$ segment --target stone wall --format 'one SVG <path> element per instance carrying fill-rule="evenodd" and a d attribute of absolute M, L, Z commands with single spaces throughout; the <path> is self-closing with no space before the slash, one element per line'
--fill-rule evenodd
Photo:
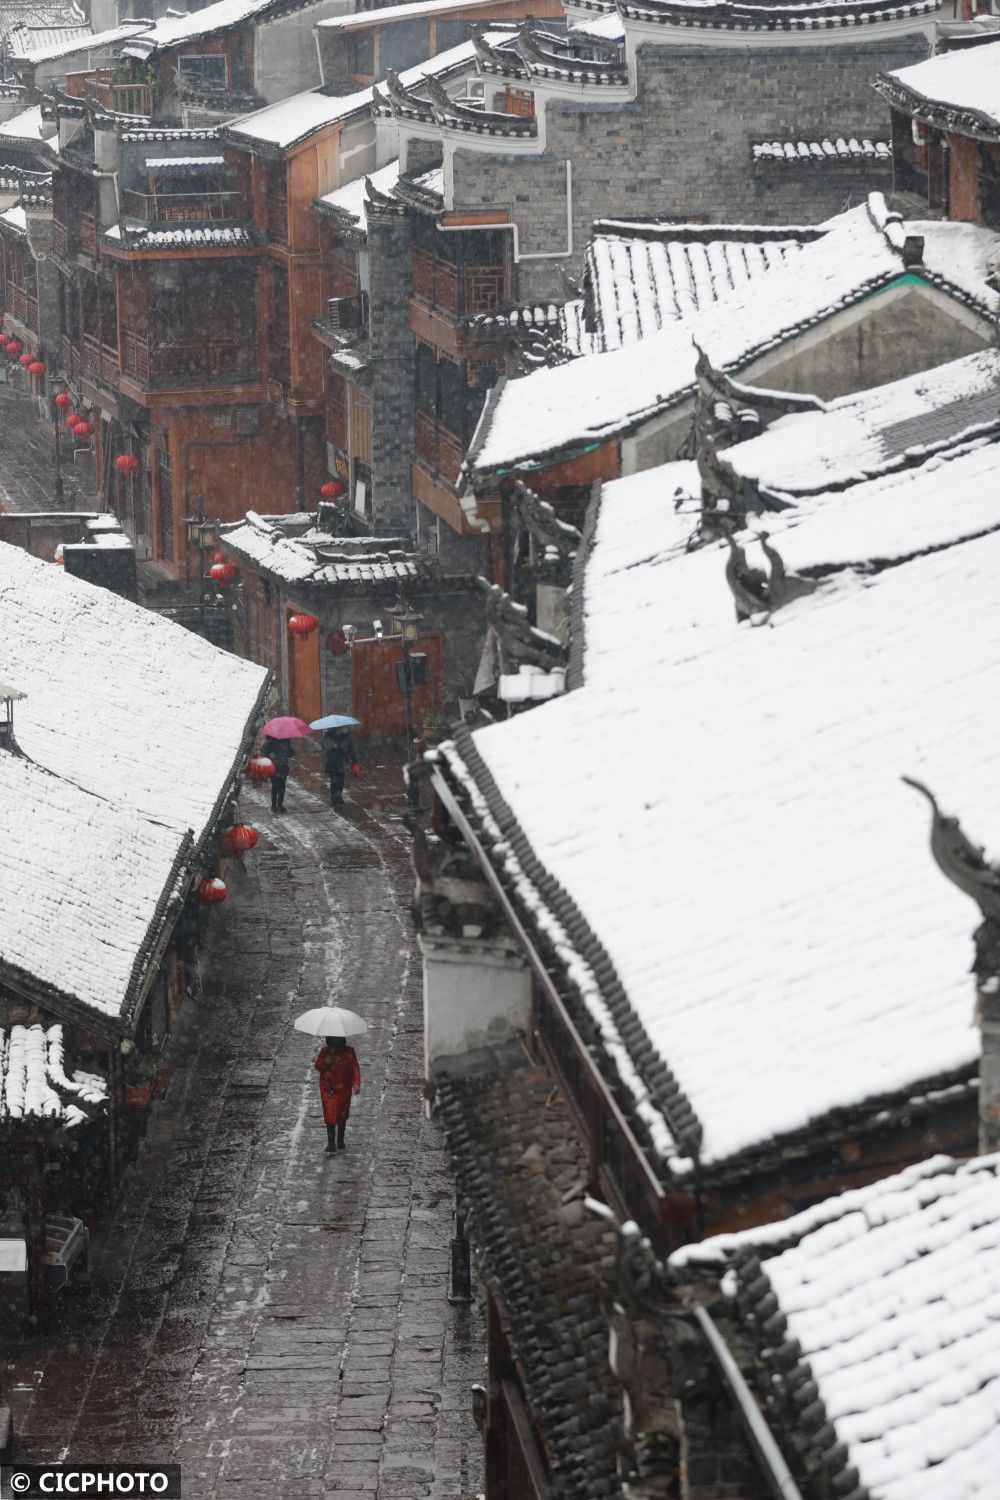
<path fill-rule="evenodd" d="M 386 213 L 368 213 L 368 241 L 370 284 L 370 338 L 375 354 L 372 390 L 373 456 L 373 525 L 378 533 L 410 535 L 415 529 L 410 485 L 410 468 L 414 444 L 415 366 L 413 336 L 409 326 L 408 300 L 410 291 L 410 235 L 408 218 L 391 210 Z"/>
<path fill-rule="evenodd" d="M 886 185 L 883 166 L 836 167 L 807 174 L 753 173 L 751 143 L 762 140 L 816 140 L 839 135 L 889 139 L 889 110 L 870 85 L 877 72 L 924 59 L 930 50 L 922 32 L 877 43 L 744 49 L 643 47 L 638 54 L 638 97 L 627 105 L 587 101 L 586 107 L 551 100 L 546 106 L 547 147 L 543 157 L 490 155 L 475 151 L 456 151 L 454 162 L 454 207 L 503 206 L 519 225 L 521 259 L 517 295 L 521 301 L 562 295 L 560 265 L 578 266 L 595 217 L 649 215 L 704 222 L 812 223 L 861 200 L 870 188 Z M 566 161 L 572 162 L 573 248 L 567 246 Z"/>

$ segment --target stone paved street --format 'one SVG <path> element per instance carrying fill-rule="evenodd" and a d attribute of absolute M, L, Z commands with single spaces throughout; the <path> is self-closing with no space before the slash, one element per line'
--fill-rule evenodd
<path fill-rule="evenodd" d="M 39 417 L 37 403 L 6 382 L 7 370 L 6 366 L 0 368 L 0 512 L 50 511 L 56 507 L 53 428 Z M 70 437 L 63 427 L 60 440 L 65 509 L 100 509 L 94 490 L 94 468 L 92 456 L 81 447 L 76 460 Z"/>
<path fill-rule="evenodd" d="M 95 1254 L 90 1285 L 66 1294 L 54 1332 L 24 1350 L 16 1365 L 14 1400 L 24 1460 L 179 1460 L 188 1500 L 311 1496 L 467 1500 L 481 1488 L 480 1440 L 471 1418 L 469 1386 L 484 1370 L 480 1309 L 449 1306 L 445 1288 L 453 1199 L 445 1158 L 423 1107 L 420 975 L 408 908 L 411 883 L 398 767 L 372 768 L 343 816 L 331 812 L 315 774 L 289 784 L 289 816 L 271 816 L 266 791 L 245 793 L 245 815 L 262 829 L 261 841 L 233 880 L 232 898 L 218 913 L 200 1001 L 186 1005 L 169 1040 L 172 1086 L 156 1111 L 107 1236 Z M 368 1016 L 372 1029 L 359 1043 L 364 1089 L 354 1104 L 345 1153 L 327 1157 L 310 1040 L 290 1030 L 293 1015 L 334 995 Z"/>

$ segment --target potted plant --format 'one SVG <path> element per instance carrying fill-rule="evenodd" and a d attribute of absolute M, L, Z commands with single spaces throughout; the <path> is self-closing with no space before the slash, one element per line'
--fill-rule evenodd
<path fill-rule="evenodd" d="M 126 1078 L 126 1098 L 129 1106 L 140 1108 L 149 1107 L 160 1066 L 156 1058 L 148 1056 L 134 1056 L 130 1061 Z"/>
<path fill-rule="evenodd" d="M 423 737 L 429 743 L 439 743 L 447 734 L 450 728 L 448 718 L 440 709 L 433 708 L 426 711 L 423 717 Z"/>
<path fill-rule="evenodd" d="M 475 714 L 477 707 L 477 701 L 473 695 L 473 684 L 471 679 L 466 676 L 457 676 L 446 683 L 446 691 L 448 699 L 457 703 L 459 719 L 465 720 L 468 713 Z"/>

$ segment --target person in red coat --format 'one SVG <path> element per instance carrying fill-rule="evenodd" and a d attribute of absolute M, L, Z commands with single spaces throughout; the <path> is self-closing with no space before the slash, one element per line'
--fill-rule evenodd
<path fill-rule="evenodd" d="M 345 1148 L 345 1130 L 350 1110 L 351 1096 L 360 1093 L 361 1079 L 360 1068 L 356 1054 L 343 1037 L 326 1037 L 324 1046 L 317 1055 L 314 1065 L 320 1075 L 319 1081 L 324 1120 L 327 1130 L 327 1153 Z"/>

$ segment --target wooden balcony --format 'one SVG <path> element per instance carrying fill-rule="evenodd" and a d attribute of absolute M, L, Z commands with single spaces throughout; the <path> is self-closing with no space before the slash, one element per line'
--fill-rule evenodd
<path fill-rule="evenodd" d="M 232 221 L 241 220 L 247 217 L 246 203 L 243 194 L 237 191 L 221 191 L 189 193 L 151 194 L 125 189 L 122 195 L 126 214 L 150 223 Z"/>
<path fill-rule="evenodd" d="M 82 353 L 81 366 L 83 374 L 110 390 L 117 390 L 119 385 L 119 361 L 117 348 L 102 344 L 98 338 L 84 334 L 82 341 Z"/>
<path fill-rule="evenodd" d="M 415 421 L 415 448 L 418 461 L 431 473 L 453 487 L 457 485 L 459 473 L 464 455 L 464 449 L 461 439 L 438 422 L 432 414 L 418 408 Z"/>
<path fill-rule="evenodd" d="M 411 286 L 413 296 L 456 319 L 472 317 L 491 310 L 504 302 L 507 294 L 506 268 L 502 265 L 468 265 L 459 267 L 440 260 L 424 251 L 414 249 L 412 253 Z"/>
<path fill-rule="evenodd" d="M 153 86 L 146 83 L 113 82 L 110 70 L 100 70 L 84 79 L 81 91 L 107 109 L 113 112 L 147 117 L 151 115 L 153 104 Z"/>
<path fill-rule="evenodd" d="M 11 315 L 33 331 L 38 332 L 38 302 L 36 296 L 28 292 L 25 288 L 8 283 L 7 289 L 7 303 Z"/>
<path fill-rule="evenodd" d="M 196 339 L 184 341 L 153 341 L 127 328 L 122 330 L 122 375 L 146 389 L 166 389 L 222 385 L 258 380 L 260 375 L 256 346 L 248 339 Z"/>

